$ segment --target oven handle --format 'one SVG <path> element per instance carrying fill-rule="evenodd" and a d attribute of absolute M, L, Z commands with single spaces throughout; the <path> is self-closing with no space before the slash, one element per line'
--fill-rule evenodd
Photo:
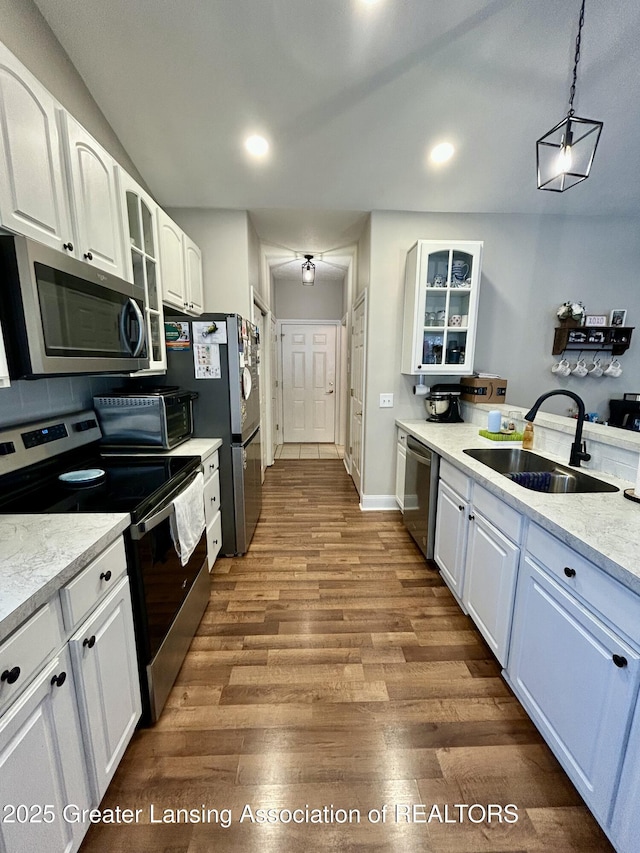
<path fill-rule="evenodd" d="M 130 527 L 130 532 L 133 540 L 139 540 L 150 531 L 168 518 L 173 512 L 175 496 L 169 503 L 165 505 L 156 513 L 150 517 Z M 180 490 L 180 493 L 190 486 L 195 480 L 198 474 L 203 472 L 202 464 L 183 486 Z"/>

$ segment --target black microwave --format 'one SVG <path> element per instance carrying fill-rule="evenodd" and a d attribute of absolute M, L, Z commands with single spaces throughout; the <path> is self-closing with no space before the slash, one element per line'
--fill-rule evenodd
<path fill-rule="evenodd" d="M 77 374 L 128 373 L 149 367 L 144 317 L 144 289 L 49 247 L 20 236 L 1 236 L 0 241 L 0 310 L 10 377 L 14 379 Z"/>

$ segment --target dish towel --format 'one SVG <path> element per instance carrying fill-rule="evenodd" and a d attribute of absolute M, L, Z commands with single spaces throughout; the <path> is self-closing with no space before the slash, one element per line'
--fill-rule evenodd
<path fill-rule="evenodd" d="M 198 543 L 205 528 L 204 499 L 204 476 L 201 472 L 196 475 L 195 480 L 174 499 L 170 525 L 172 539 L 183 566 L 187 563 Z"/>

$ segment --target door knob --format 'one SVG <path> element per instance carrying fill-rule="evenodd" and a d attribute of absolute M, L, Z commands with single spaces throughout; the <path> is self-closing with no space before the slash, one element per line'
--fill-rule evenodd
<path fill-rule="evenodd" d="M 328 394 L 333 394 L 334 392 L 334 390 L 332 389 L 326 392 Z"/>

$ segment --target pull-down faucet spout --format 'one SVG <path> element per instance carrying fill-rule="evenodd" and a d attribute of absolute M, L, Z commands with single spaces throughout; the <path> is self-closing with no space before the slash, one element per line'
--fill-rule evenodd
<path fill-rule="evenodd" d="M 582 399 L 574 392 L 560 389 L 548 392 L 540 396 L 535 402 L 533 406 L 530 410 L 524 417 L 527 421 L 533 422 L 535 417 L 542 402 L 546 399 L 552 396 L 559 395 L 567 396 L 574 400 L 578 407 L 578 414 L 574 439 L 570 454 L 569 465 L 579 467 L 581 461 L 588 461 L 592 457 L 586 451 L 586 447 L 582 439 L 582 435 L 585 413 L 585 405 Z"/>

